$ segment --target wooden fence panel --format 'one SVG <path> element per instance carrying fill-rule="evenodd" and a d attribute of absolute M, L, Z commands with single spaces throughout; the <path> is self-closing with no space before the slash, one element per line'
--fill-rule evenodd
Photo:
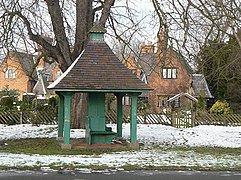
<path fill-rule="evenodd" d="M 114 110 L 110 110 L 105 113 L 106 121 L 107 123 L 111 123 L 109 122 L 113 123 L 117 123 L 117 112 Z M 129 123 L 130 122 L 130 118 L 127 116 L 129 115 L 123 114 L 123 120 L 122 118 L 123 123 Z"/>
<path fill-rule="evenodd" d="M 22 123 L 43 124 L 57 124 L 57 113 L 54 111 L 44 110 L 46 111 L 0 111 L 0 124 L 18 124 Z M 213 125 L 234 126 L 241 126 L 241 115 L 237 114 L 221 115 L 212 115 L 208 113 L 204 113 L 200 114 L 196 114 L 195 125 Z M 172 125 L 171 114 L 165 113 L 138 113 L 137 118 L 137 122 L 140 124 L 155 124 Z M 191 127 L 191 119 L 190 114 L 180 114 L 175 117 L 176 118 L 175 127 Z M 117 123 L 117 113 L 114 109 L 110 111 L 106 112 L 106 121 L 108 122 Z M 129 123 L 130 119 L 129 115 L 123 113 L 123 123 Z"/>
<path fill-rule="evenodd" d="M 219 115 L 213 115 L 208 113 L 204 113 L 196 117 L 195 121 L 195 125 L 216 125 L 233 126 L 241 126 L 241 115 L 237 114 Z"/>
<path fill-rule="evenodd" d="M 0 124 L 19 124 L 23 123 L 40 124 L 56 124 L 57 122 L 57 113 L 53 111 L 48 111 L 44 110 L 46 111 L 0 111 Z"/>
<path fill-rule="evenodd" d="M 158 124 L 171 125 L 171 119 L 169 114 L 163 113 L 139 113 L 137 117 L 138 123 L 143 124 Z"/>
<path fill-rule="evenodd" d="M 176 121 L 175 123 L 175 127 L 181 128 L 179 127 L 187 128 L 192 126 L 192 117 L 191 112 L 187 112 L 181 111 L 179 112 L 177 112 L 176 115 L 175 121 Z"/>

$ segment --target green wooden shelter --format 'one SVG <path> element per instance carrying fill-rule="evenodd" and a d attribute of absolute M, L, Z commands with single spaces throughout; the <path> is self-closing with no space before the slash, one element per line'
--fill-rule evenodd
<path fill-rule="evenodd" d="M 61 148 L 71 148 L 70 140 L 71 102 L 71 98 L 74 93 L 88 93 L 88 115 L 86 125 L 86 142 L 89 144 L 110 144 L 113 138 L 118 137 L 122 137 L 122 97 L 128 94 L 131 98 L 131 108 L 130 139 L 131 144 L 137 144 L 137 100 L 139 95 L 143 92 L 147 92 L 152 91 L 150 87 L 140 80 L 127 68 L 123 65 L 119 59 L 118 59 L 104 40 L 105 29 L 101 28 L 98 24 L 95 24 L 90 31 L 90 40 L 85 49 L 66 71 L 55 81 L 47 88 L 54 90 L 59 95 L 58 124 L 58 136 L 59 138 L 63 137 L 64 141 Z M 105 93 L 114 93 L 117 98 L 117 132 L 112 132 L 111 128 L 106 127 L 105 112 Z"/>

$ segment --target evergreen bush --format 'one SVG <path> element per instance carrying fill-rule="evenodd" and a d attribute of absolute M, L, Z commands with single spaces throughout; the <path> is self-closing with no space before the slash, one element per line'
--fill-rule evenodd
<path fill-rule="evenodd" d="M 205 111 L 206 109 L 206 103 L 205 94 L 202 90 L 199 95 L 197 105 L 197 109 L 200 111 Z"/>

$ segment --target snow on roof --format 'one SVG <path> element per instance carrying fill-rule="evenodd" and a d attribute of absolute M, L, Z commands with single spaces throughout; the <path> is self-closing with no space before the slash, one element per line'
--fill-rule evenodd
<path fill-rule="evenodd" d="M 51 89 L 55 87 L 64 77 L 68 74 L 78 61 L 79 59 L 82 55 L 84 51 L 84 49 L 82 52 L 76 59 L 69 67 L 62 75 L 51 84 L 47 87 L 47 88 Z"/>
<path fill-rule="evenodd" d="M 171 102 L 177 99 L 182 96 L 184 96 L 193 101 L 196 102 L 198 101 L 196 98 L 191 95 L 187 93 L 182 93 L 184 92 L 180 93 L 168 99 L 168 102 Z"/>

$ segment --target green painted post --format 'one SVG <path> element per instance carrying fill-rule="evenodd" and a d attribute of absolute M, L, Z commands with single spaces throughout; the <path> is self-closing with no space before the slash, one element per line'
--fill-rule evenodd
<path fill-rule="evenodd" d="M 64 120 L 64 96 L 62 94 L 58 93 L 59 98 L 58 105 L 58 137 L 63 137 Z"/>
<path fill-rule="evenodd" d="M 117 137 L 122 137 L 122 120 L 123 116 L 122 99 L 123 95 L 119 93 L 117 95 Z"/>
<path fill-rule="evenodd" d="M 131 116 L 130 131 L 130 142 L 134 144 L 135 143 L 137 143 L 137 101 L 138 95 L 137 93 L 133 93 L 132 95 L 131 93 Z"/>
<path fill-rule="evenodd" d="M 64 144 L 70 144 L 70 119 L 71 115 L 70 117 L 71 107 L 71 99 L 72 93 L 63 93 L 64 97 Z"/>

